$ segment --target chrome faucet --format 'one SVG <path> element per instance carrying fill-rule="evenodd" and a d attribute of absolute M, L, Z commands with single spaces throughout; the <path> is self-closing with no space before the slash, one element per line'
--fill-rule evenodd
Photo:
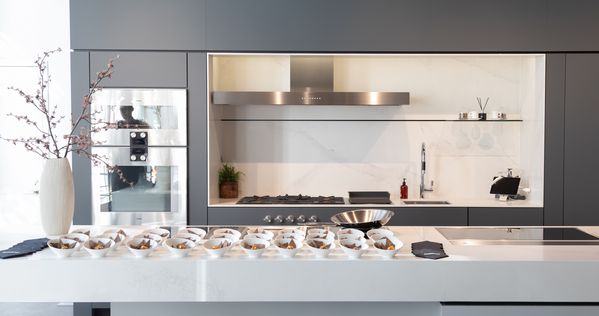
<path fill-rule="evenodd" d="M 420 194 L 420 198 L 424 198 L 424 192 L 432 192 L 433 190 L 433 185 L 434 183 L 431 179 L 431 183 L 429 188 L 426 188 L 424 183 L 425 179 L 426 169 L 426 147 L 424 142 L 422 143 L 421 152 L 421 175 L 420 188 L 419 192 Z"/>

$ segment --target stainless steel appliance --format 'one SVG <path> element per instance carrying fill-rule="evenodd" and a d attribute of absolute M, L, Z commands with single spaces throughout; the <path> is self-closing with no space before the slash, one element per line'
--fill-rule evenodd
<path fill-rule="evenodd" d="M 599 244 L 599 237 L 576 227 L 470 227 L 446 227 L 437 229 L 445 238 L 455 245 L 561 245 L 595 245 Z"/>
<path fill-rule="evenodd" d="M 306 195 L 298 194 L 300 195 L 287 195 L 271 196 L 249 196 L 241 198 L 236 204 L 345 204 L 343 197 L 327 196 L 322 196 L 314 197 Z"/>
<path fill-rule="evenodd" d="M 96 115 L 95 119 L 107 124 L 106 130 L 92 134 L 92 138 L 100 144 L 92 148 L 92 153 L 100 155 L 106 160 L 106 165 L 93 165 L 92 170 L 92 194 L 93 222 L 100 225 L 117 224 L 159 224 L 164 225 L 185 224 L 187 216 L 187 144 L 186 89 L 112 89 L 106 88 L 96 94 L 92 104 L 92 110 Z"/>
<path fill-rule="evenodd" d="M 241 105 L 365 105 L 388 106 L 407 105 L 410 101 L 410 92 L 356 92 L 334 91 L 334 56 L 311 55 L 292 55 L 290 59 L 290 91 L 213 91 L 212 96 L 212 104 Z"/>

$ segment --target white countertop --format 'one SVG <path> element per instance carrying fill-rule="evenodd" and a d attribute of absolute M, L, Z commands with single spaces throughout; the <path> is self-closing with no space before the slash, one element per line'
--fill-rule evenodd
<path fill-rule="evenodd" d="M 305 207 L 333 207 L 337 208 L 342 207 L 369 208 L 402 207 L 422 207 L 426 208 L 435 207 L 448 208 L 455 207 L 495 207 L 508 208 L 513 207 L 536 208 L 543 207 L 542 202 L 527 200 L 517 200 L 501 201 L 491 196 L 489 198 L 481 199 L 462 199 L 458 198 L 454 199 L 441 197 L 435 198 L 428 198 L 423 200 L 440 201 L 447 201 L 451 204 L 404 204 L 402 200 L 391 198 L 391 204 L 350 204 L 347 197 L 344 198 L 346 204 L 237 204 L 238 199 L 220 199 L 212 202 L 207 206 L 212 207 L 263 207 L 267 208 L 280 207 L 288 207 L 292 208 Z M 410 201 L 420 200 L 418 199 L 407 199 Z"/>
<path fill-rule="evenodd" d="M 415 227 L 390 227 L 406 245 L 394 259 L 382 259 L 371 250 L 360 259 L 350 260 L 337 248 L 327 259 L 314 259 L 307 249 L 302 249 L 294 259 L 280 259 L 275 249 L 268 249 L 262 258 L 248 259 L 239 248 L 234 248 L 221 259 L 210 259 L 201 247 L 182 259 L 172 258 L 167 249 L 159 248 L 148 259 L 135 259 L 123 246 L 105 258 L 92 259 L 82 250 L 69 259 L 58 259 L 47 249 L 31 256 L 0 261 L 0 302 L 51 302 L 64 301 L 87 302 L 180 302 L 271 301 L 387 301 L 410 302 L 439 301 L 498 302 L 599 302 L 599 246 L 453 246 L 433 228 Z M 418 258 L 410 254 L 410 243 L 424 240 L 443 242 L 449 258 L 434 260 Z M 29 236 L 0 235 L 0 248 L 5 248 Z"/>

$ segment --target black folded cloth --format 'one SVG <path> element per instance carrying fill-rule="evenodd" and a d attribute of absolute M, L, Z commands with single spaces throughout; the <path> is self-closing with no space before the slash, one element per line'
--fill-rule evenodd
<path fill-rule="evenodd" d="M 423 241 L 421 242 L 412 243 L 412 252 L 415 256 L 423 258 L 434 259 L 439 259 L 448 257 L 443 248 L 443 244 L 429 241 Z"/>
<path fill-rule="evenodd" d="M 6 259 L 20 257 L 32 254 L 43 249 L 47 247 L 47 243 L 49 239 L 45 238 L 34 239 L 26 240 L 22 242 L 18 243 L 7 249 L 0 251 L 0 259 Z"/>

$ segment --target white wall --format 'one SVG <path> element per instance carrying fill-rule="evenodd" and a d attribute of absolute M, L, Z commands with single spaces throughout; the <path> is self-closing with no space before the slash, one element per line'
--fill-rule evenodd
<path fill-rule="evenodd" d="M 5 115 L 9 112 L 35 114 L 27 104 L 12 91 L 7 90 L 7 86 L 16 86 L 33 92 L 36 87 L 37 77 L 33 62 L 40 53 L 60 47 L 63 51 L 52 56 L 50 63 L 50 74 L 52 78 L 50 97 L 51 105 L 58 104 L 60 114 L 65 115 L 70 113 L 69 8 L 69 0 L 54 0 L 50 1 L 38 0 L 0 0 L 0 134 L 6 137 L 36 135 L 33 131 Z M 44 160 L 20 147 L 0 141 L 0 231 L 18 231 L 23 229 L 40 231 L 38 194 L 34 194 Z"/>
<path fill-rule="evenodd" d="M 435 195 L 447 199 L 493 199 L 489 193 L 490 183 L 494 175 L 511 167 L 524 178 L 523 185 L 532 187 L 531 201 L 542 206 L 543 181 L 544 57 L 540 55 L 496 55 L 424 55 L 344 56 L 335 58 L 335 90 L 340 91 L 408 91 L 411 95 L 410 105 L 397 107 L 289 106 L 211 106 L 210 136 L 211 164 L 211 180 L 216 177 L 215 173 L 221 159 L 237 166 L 245 173 L 241 185 L 241 195 L 282 194 L 339 195 L 345 197 L 350 190 L 389 190 L 397 199 L 402 178 L 407 177 L 411 198 L 417 197 L 420 174 L 420 144 L 427 143 L 428 180 L 435 180 Z M 272 56 L 213 56 L 213 90 L 289 90 L 289 55 Z M 347 119 L 457 119 L 457 112 L 477 110 L 476 96 L 491 98 L 486 112 L 497 110 L 508 113 L 510 119 L 523 119 L 523 122 L 421 122 L 389 121 L 348 122 L 273 121 L 221 122 L 220 118 Z M 211 186 L 211 203 L 217 203 L 215 181 Z"/>

